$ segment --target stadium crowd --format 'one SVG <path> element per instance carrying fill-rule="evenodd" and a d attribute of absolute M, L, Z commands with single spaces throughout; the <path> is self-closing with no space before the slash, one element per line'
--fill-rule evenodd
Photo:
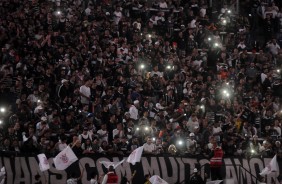
<path fill-rule="evenodd" d="M 144 154 L 170 154 L 191 156 L 200 155 L 208 156 L 217 144 L 221 144 L 226 156 L 272 156 L 281 149 L 281 99 L 282 95 L 281 80 L 282 49 L 280 47 L 282 13 L 280 0 L 246 0 L 237 7 L 236 1 L 228 0 L 209 1 L 205 0 L 164 0 L 154 1 L 130 0 L 126 1 L 112 0 L 1 0 L 0 43 L 2 48 L 0 66 L 0 118 L 1 128 L 0 141 L 1 153 L 28 155 L 42 153 L 53 156 L 70 144 L 77 155 L 103 154 L 110 155 L 127 155 L 139 146 L 144 145 Z"/>

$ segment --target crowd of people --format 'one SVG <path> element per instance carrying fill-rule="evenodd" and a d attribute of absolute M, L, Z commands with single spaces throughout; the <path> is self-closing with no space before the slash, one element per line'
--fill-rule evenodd
<path fill-rule="evenodd" d="M 2 153 L 31 154 L 44 153 L 53 157 L 70 144 L 77 155 L 103 154 L 108 155 L 127 155 L 140 146 L 144 145 L 144 154 L 152 155 L 167 154 L 193 156 L 198 155 L 209 156 L 216 145 L 220 145 L 224 151 L 225 156 L 272 156 L 281 149 L 281 66 L 282 62 L 281 35 L 281 0 L 248 0 L 238 4 L 231 0 L 212 1 L 202 0 L 162 0 L 149 2 L 140 0 L 119 1 L 115 0 L 57 0 L 53 1 L 35 0 L 1 0 L 0 43 L 2 48 L 0 66 L 0 121 L 1 125 L 0 144 Z"/>

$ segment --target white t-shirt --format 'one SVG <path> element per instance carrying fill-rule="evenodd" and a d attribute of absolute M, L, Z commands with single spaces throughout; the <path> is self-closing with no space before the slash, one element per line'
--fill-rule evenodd
<path fill-rule="evenodd" d="M 118 24 L 120 20 L 122 17 L 122 13 L 119 11 L 120 12 L 116 11 L 112 14 L 114 14 L 114 20 L 115 24 Z"/>
<path fill-rule="evenodd" d="M 143 146 L 144 151 L 147 152 L 151 153 L 156 150 L 156 145 L 153 143 L 149 144 L 145 143 Z"/>
<path fill-rule="evenodd" d="M 130 115 L 130 119 L 131 118 L 135 120 L 139 119 L 138 118 L 138 109 L 133 105 L 132 105 L 129 110 Z"/>
<path fill-rule="evenodd" d="M 124 136 L 124 131 L 122 130 L 114 129 L 113 132 L 113 136 L 114 138 L 117 134 L 120 138 Z"/>
<path fill-rule="evenodd" d="M 81 96 L 81 103 L 84 104 L 89 104 L 89 100 L 86 98 L 87 97 L 90 97 L 91 96 L 91 92 L 90 87 L 88 87 L 84 85 L 80 87 L 80 93 L 81 93 L 86 96 L 86 97 Z"/>
<path fill-rule="evenodd" d="M 102 143 L 102 141 L 107 141 L 108 143 L 108 131 L 106 130 L 99 129 L 97 132 L 98 135 L 102 137 L 100 137 Z"/>

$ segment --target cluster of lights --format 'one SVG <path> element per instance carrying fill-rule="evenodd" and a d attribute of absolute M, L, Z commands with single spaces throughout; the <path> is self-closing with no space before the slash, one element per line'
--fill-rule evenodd
<path fill-rule="evenodd" d="M 149 127 L 147 126 L 145 126 L 144 129 L 145 131 L 149 131 Z M 138 127 L 137 126 L 136 131 L 140 131 L 141 129 L 142 128 Z"/>
<path fill-rule="evenodd" d="M 229 94 L 228 90 L 224 89 L 223 91 L 223 95 L 226 97 L 230 97 L 230 92 Z"/>

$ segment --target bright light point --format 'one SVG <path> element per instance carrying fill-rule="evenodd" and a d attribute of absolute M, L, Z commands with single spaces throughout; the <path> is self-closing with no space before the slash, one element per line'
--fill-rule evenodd
<path fill-rule="evenodd" d="M 220 45 L 217 43 L 215 43 L 214 46 L 217 47 Z"/>
<path fill-rule="evenodd" d="M 61 11 L 57 11 L 57 13 L 56 11 L 57 15 L 61 15 Z"/>
<path fill-rule="evenodd" d="M 231 95 L 228 93 L 226 93 L 226 96 L 229 97 Z"/>
<path fill-rule="evenodd" d="M 226 20 L 223 20 L 223 23 L 226 24 L 227 23 Z"/>
<path fill-rule="evenodd" d="M 208 37 L 208 41 L 211 41 L 211 39 L 212 38 Z"/>
<path fill-rule="evenodd" d="M 171 69 L 171 66 L 169 65 L 168 64 L 167 69 Z"/>
<path fill-rule="evenodd" d="M 252 153 L 256 152 L 252 149 L 251 152 Z"/>
<path fill-rule="evenodd" d="M 150 129 L 147 127 L 145 127 L 145 130 L 148 131 Z"/>
<path fill-rule="evenodd" d="M 204 105 L 201 105 L 200 108 L 203 109 L 204 109 Z"/>
<path fill-rule="evenodd" d="M 4 123 L 2 122 L 4 121 L 0 120 L 0 124 Z"/>
<path fill-rule="evenodd" d="M 223 90 L 223 93 L 226 94 L 227 94 L 227 90 Z"/>
<path fill-rule="evenodd" d="M 231 12 L 231 10 L 229 10 L 226 12 L 230 14 Z"/>
<path fill-rule="evenodd" d="M 151 139 L 154 141 L 157 139 L 154 137 Z"/>
<path fill-rule="evenodd" d="M 42 100 L 37 100 L 38 103 L 42 102 L 40 101 Z"/>
<path fill-rule="evenodd" d="M 183 141 L 178 141 L 178 144 L 181 145 L 183 144 Z"/>
<path fill-rule="evenodd" d="M 3 108 L 0 108 L 0 112 L 4 113 L 6 111 L 5 108 L 1 107 Z"/>
<path fill-rule="evenodd" d="M 229 85 L 229 82 L 227 82 L 226 85 Z"/>
<path fill-rule="evenodd" d="M 145 67 L 144 63 L 143 65 L 142 63 L 140 66 L 141 69 L 144 69 Z"/>
<path fill-rule="evenodd" d="M 140 35 L 142 36 L 144 34 L 141 33 Z"/>
<path fill-rule="evenodd" d="M 148 37 L 151 38 L 151 34 L 149 34 Z"/>
<path fill-rule="evenodd" d="M 280 73 L 280 69 L 277 69 L 277 72 Z"/>
<path fill-rule="evenodd" d="M 140 130 L 138 126 L 136 129 L 138 132 Z"/>

